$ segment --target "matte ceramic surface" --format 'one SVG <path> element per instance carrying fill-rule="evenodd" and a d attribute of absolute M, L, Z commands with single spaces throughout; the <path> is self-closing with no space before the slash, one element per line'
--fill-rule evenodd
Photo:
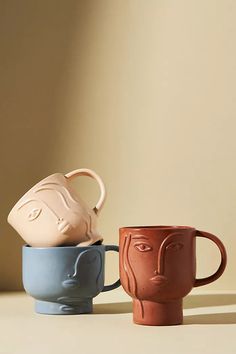
<path fill-rule="evenodd" d="M 221 241 L 215 236 L 207 232 L 196 230 L 195 228 L 182 226 L 154 226 L 152 227 L 129 227 L 120 229 L 120 275 L 121 283 L 126 292 L 133 298 L 133 319 L 135 323 L 146 325 L 168 325 L 181 324 L 183 320 L 182 302 L 182 298 L 188 294 L 193 287 L 204 285 L 209 283 L 220 277 L 224 270 L 226 265 L 226 251 Z M 221 263 L 217 271 L 212 275 L 206 278 L 200 279 L 196 279 L 196 236 L 207 238 L 214 242 L 219 248 L 221 255 Z"/>
<path fill-rule="evenodd" d="M 23 246 L 23 284 L 26 292 L 36 299 L 35 308 L 36 312 L 46 314 L 71 314 L 92 313 L 92 299 L 101 292 L 112 290 L 120 286 L 119 280 L 109 286 L 104 286 L 104 274 L 105 252 L 109 250 L 119 252 L 118 246 L 112 245 L 97 245 L 99 246 L 76 247 L 60 247 L 38 248 Z"/>
<path fill-rule="evenodd" d="M 29 190 L 16 204 L 12 209 L 8 216 L 8 221 L 28 244 L 35 247 L 44 247 L 64 245 L 76 245 L 85 246 L 93 244 L 98 241 L 102 241 L 102 237 L 97 230 L 96 225 L 97 217 L 102 207 L 105 200 L 105 188 L 102 180 L 94 171 L 87 169 L 79 169 L 66 174 L 65 176 L 59 173 L 54 174 L 42 180 Z M 94 178 L 99 184 L 101 194 L 98 203 L 93 209 L 89 208 L 72 187 L 70 181 L 77 176 L 88 176 Z"/>

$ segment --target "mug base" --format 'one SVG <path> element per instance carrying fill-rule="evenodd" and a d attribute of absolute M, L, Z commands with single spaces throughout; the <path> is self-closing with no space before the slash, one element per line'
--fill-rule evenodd
<path fill-rule="evenodd" d="M 42 314 L 53 315 L 70 315 L 85 314 L 89 314 L 93 312 L 93 308 L 92 299 L 86 299 L 86 300 L 79 302 L 75 304 L 65 304 L 61 303 L 44 301 L 38 300 L 35 301 L 35 309 L 36 313 Z"/>
<path fill-rule="evenodd" d="M 154 302 L 143 300 L 133 299 L 133 323 L 141 325 L 158 326 L 177 325 L 184 323 L 183 322 L 182 298 L 171 302 L 163 303 Z"/>

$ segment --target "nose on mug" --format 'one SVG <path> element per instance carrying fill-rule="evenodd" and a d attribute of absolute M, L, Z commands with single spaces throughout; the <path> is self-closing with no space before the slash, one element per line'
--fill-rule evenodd
<path fill-rule="evenodd" d="M 120 275 L 121 283 L 124 289 L 133 299 L 133 319 L 135 323 L 147 325 L 167 325 L 180 324 L 183 320 L 182 301 L 183 297 L 189 293 L 193 287 L 204 285 L 214 281 L 221 276 L 226 266 L 227 259 L 225 247 L 217 237 L 207 232 L 197 230 L 191 227 L 181 226 L 143 226 L 139 227 L 125 227 L 120 229 Z M 221 262 L 216 272 L 211 276 L 201 279 L 196 279 L 196 237 L 202 237 L 207 238 L 214 242 L 218 247 L 221 255 Z"/>
<path fill-rule="evenodd" d="M 72 245 L 87 246 L 103 240 L 96 226 L 98 216 L 104 204 L 106 196 L 105 186 L 101 178 L 92 170 L 83 168 L 75 170 L 64 175 L 59 173 L 56 173 L 45 178 L 33 187 L 17 202 L 8 215 L 8 221 L 24 240 L 28 244 L 34 247 L 48 247 L 64 245 Z M 94 208 L 88 207 L 71 185 L 71 181 L 77 176 L 87 176 L 96 180 L 100 189 L 100 196 L 98 201 Z"/>

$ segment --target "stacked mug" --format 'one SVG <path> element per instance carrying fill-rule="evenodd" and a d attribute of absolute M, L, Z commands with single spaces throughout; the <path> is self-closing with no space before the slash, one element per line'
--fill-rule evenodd
<path fill-rule="evenodd" d="M 106 195 L 104 183 L 100 177 L 92 170 L 83 168 L 75 170 L 65 175 L 58 173 L 48 176 L 33 187 L 17 202 L 8 215 L 8 221 L 28 244 L 23 246 L 23 284 L 26 292 L 35 298 L 35 309 L 37 313 L 48 314 L 72 314 L 93 313 L 93 298 L 101 292 L 112 290 L 120 286 L 119 280 L 110 285 L 104 286 L 105 251 L 120 251 L 117 245 L 102 245 L 103 239 L 97 229 L 97 218 L 103 206 Z M 79 176 L 87 176 L 95 179 L 100 187 L 100 197 L 94 209 L 89 208 L 72 187 L 71 180 Z"/>
<path fill-rule="evenodd" d="M 15 205 L 8 216 L 8 221 L 18 232 L 27 243 L 23 248 L 23 282 L 25 290 L 36 299 L 35 304 L 36 312 L 46 314 L 71 314 L 92 313 L 92 306 L 93 298 L 101 292 L 111 290 L 120 286 L 120 279 L 108 286 L 104 286 L 104 272 L 105 252 L 110 250 L 119 252 L 118 246 L 101 244 L 103 240 L 96 227 L 97 217 L 105 201 L 105 188 L 102 180 L 94 171 L 87 169 L 79 169 L 64 175 L 57 173 L 45 178 L 28 191 Z M 187 226 L 132 226 L 120 228 L 120 260 L 119 265 L 121 283 L 124 289 L 133 298 L 133 319 L 136 324 L 147 325 L 175 325 L 183 323 L 183 311 L 182 300 L 190 292 L 193 287 L 204 285 L 214 281 L 222 275 L 226 266 L 227 259 L 225 247 L 215 235 Z M 218 246 L 221 256 L 221 261 L 217 270 L 214 274 L 202 279 L 196 279 L 196 237 L 203 237 L 212 241 Z M 88 176 L 94 178 L 100 187 L 100 197 L 96 206 L 91 210 L 74 190 L 71 185 L 71 180 L 78 176 Z"/>

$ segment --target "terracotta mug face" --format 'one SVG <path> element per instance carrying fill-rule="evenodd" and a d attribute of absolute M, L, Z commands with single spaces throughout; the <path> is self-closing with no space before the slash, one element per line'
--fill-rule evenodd
<path fill-rule="evenodd" d="M 120 275 L 121 283 L 125 290 L 133 299 L 134 322 L 139 324 L 156 325 L 165 325 L 182 323 L 183 318 L 182 309 L 182 298 L 188 294 L 194 286 L 200 286 L 211 282 L 217 279 L 224 271 L 226 264 L 226 251 L 221 241 L 215 236 L 206 232 L 199 231 L 192 227 L 178 226 L 154 226 L 152 227 L 128 227 L 120 229 Z M 205 237 L 213 241 L 219 247 L 222 259 L 219 267 L 215 274 L 209 277 L 202 279 L 196 279 L 196 236 Z"/>
<path fill-rule="evenodd" d="M 64 245 L 76 245 L 87 246 L 103 240 L 96 227 L 97 216 L 101 209 L 105 200 L 105 188 L 101 179 L 94 171 L 87 169 L 78 169 L 65 175 L 58 173 L 49 176 L 38 183 L 27 192 L 15 205 L 8 216 L 8 221 L 28 244 L 35 247 L 46 247 Z M 72 187 L 70 181 L 77 176 L 88 176 L 93 178 L 98 182 L 101 192 L 99 200 L 97 204 L 93 209 L 89 208 Z"/>

